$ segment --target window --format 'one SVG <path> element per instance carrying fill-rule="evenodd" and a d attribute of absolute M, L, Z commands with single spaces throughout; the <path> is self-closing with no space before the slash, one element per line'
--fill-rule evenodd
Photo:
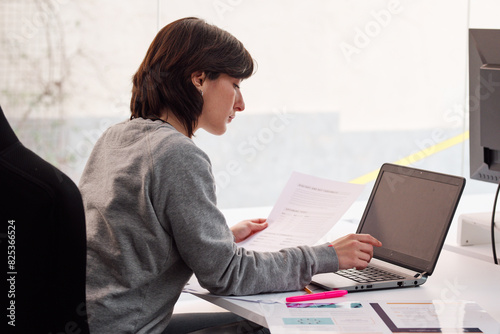
<path fill-rule="evenodd" d="M 211 158 L 218 187 L 219 206 L 223 208 L 272 205 L 293 170 L 341 181 L 356 181 L 370 184 L 376 169 L 384 162 L 406 161 L 415 167 L 468 176 L 467 117 L 467 36 L 469 5 L 467 0 L 421 1 L 388 0 L 384 1 L 213 0 L 157 1 L 125 2 L 121 1 L 7 0 L 0 3 L 0 40 L 4 51 L 0 57 L 0 103 L 23 143 L 59 167 L 77 182 L 95 141 L 107 127 L 129 117 L 131 80 L 157 30 L 173 20 L 187 16 L 198 16 L 230 32 L 243 42 L 258 63 L 257 74 L 240 85 L 247 107 L 229 126 L 225 136 L 214 137 L 200 130 L 194 140 Z M 488 185 L 472 182 L 467 189 L 478 192 Z M 482 22 L 477 14 L 472 21 Z"/>

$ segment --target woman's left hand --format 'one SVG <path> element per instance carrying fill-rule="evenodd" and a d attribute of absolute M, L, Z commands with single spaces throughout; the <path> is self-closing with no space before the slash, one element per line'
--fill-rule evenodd
<path fill-rule="evenodd" d="M 258 218 L 256 219 L 245 220 L 236 224 L 230 228 L 233 233 L 234 237 L 236 243 L 243 241 L 252 235 L 265 229 L 268 225 L 265 218 Z"/>

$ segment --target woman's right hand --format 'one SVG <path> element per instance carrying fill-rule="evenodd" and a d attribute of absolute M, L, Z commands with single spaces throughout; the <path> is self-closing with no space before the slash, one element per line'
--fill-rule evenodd
<path fill-rule="evenodd" d="M 336 251 L 339 263 L 339 270 L 346 269 L 355 268 L 360 270 L 366 268 L 373 256 L 373 247 L 379 247 L 383 244 L 379 240 L 368 234 L 349 234 L 330 243 L 335 250 Z"/>

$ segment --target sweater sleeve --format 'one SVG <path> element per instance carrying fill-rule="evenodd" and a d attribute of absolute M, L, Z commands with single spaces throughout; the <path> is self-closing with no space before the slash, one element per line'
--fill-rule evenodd
<path fill-rule="evenodd" d="M 178 251 L 183 260 L 195 273 L 201 285 L 213 293 L 223 295 L 244 295 L 275 291 L 285 291 L 301 289 L 310 282 L 313 275 L 319 273 L 338 271 L 338 261 L 334 249 L 327 244 L 316 246 L 303 246 L 284 249 L 278 252 L 256 252 L 237 247 L 233 240 L 233 234 L 227 225 L 224 217 L 216 205 L 215 185 L 210 162 L 206 154 L 192 143 L 184 141 L 182 144 L 174 145 L 175 149 L 160 157 L 161 161 L 154 161 L 155 174 L 160 185 L 158 201 L 155 206 L 161 208 L 165 223 L 164 227 L 174 240 Z"/>

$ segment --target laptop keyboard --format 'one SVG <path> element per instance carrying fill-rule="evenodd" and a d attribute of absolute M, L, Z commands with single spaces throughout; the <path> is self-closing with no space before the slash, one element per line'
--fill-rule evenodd
<path fill-rule="evenodd" d="M 339 275 L 355 281 L 359 283 L 363 283 L 392 280 L 404 279 L 404 277 L 372 266 L 368 266 L 368 267 L 362 270 L 351 269 L 341 270 L 335 273 Z"/>

